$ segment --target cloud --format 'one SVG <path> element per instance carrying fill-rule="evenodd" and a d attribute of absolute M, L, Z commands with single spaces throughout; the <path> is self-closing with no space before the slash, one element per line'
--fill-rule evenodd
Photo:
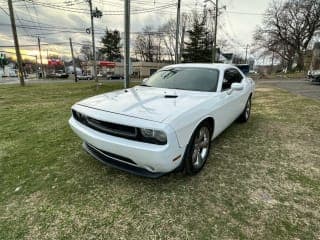
<path fill-rule="evenodd" d="M 21 45 L 30 44 L 37 44 L 37 35 L 39 35 L 42 43 L 50 43 L 65 42 L 64 46 L 52 44 L 45 48 L 54 51 L 61 51 L 62 54 L 66 54 L 69 50 L 69 36 L 77 43 L 92 41 L 90 35 L 85 33 L 85 29 L 90 27 L 90 18 L 89 13 L 84 13 L 84 9 L 88 9 L 87 1 L 81 1 L 69 0 L 70 5 L 66 5 L 66 0 L 47 1 L 43 0 L 37 1 L 40 5 L 32 5 L 32 2 L 27 1 L 23 3 L 17 2 L 14 3 L 16 17 L 29 21 L 17 20 L 17 25 L 27 25 L 40 26 L 36 23 L 32 23 L 31 21 L 39 22 L 43 29 L 24 29 L 18 28 L 19 41 Z M 244 44 L 250 43 L 252 39 L 252 34 L 255 28 L 262 20 L 262 16 L 257 15 L 233 14 L 230 12 L 242 12 L 263 13 L 268 4 L 269 0 L 261 0 L 257 1 L 247 0 L 238 1 L 232 0 L 220 0 L 220 6 L 227 5 L 228 14 L 222 13 L 220 21 L 223 28 L 222 32 L 218 33 L 219 38 L 224 38 L 228 35 L 236 39 L 239 43 Z M 173 3 L 169 1 L 138 1 L 132 2 L 131 31 L 135 32 L 140 31 L 148 24 L 156 28 L 170 18 L 175 18 L 176 12 L 175 5 L 164 9 L 137 14 L 133 11 L 141 11 L 155 7 Z M 122 33 L 124 28 L 123 1 L 93 1 L 94 7 L 96 6 L 105 13 L 101 19 L 94 19 L 96 34 L 96 44 L 100 45 L 100 40 L 106 28 L 113 29 L 117 29 Z M 13 45 L 11 29 L 10 25 L 0 25 L 0 45 Z M 203 0 L 186 0 L 182 2 L 182 12 L 186 11 L 191 13 L 191 10 L 197 8 L 199 11 L 203 6 Z M 10 22 L 9 18 L 0 8 L 0 24 L 7 24 Z M 80 46 L 76 44 L 74 52 L 79 52 Z M 36 51 L 38 47 L 35 47 L 29 51 Z M 51 25 L 60 27 L 58 28 L 50 28 Z M 6 6 L 2 3 L 4 9 L 8 11 Z M 41 5 L 50 5 L 52 7 L 45 7 Z M 111 13 L 116 15 L 107 15 Z M 59 9 L 54 9 L 53 6 Z M 81 11 L 83 13 L 76 13 Z"/>

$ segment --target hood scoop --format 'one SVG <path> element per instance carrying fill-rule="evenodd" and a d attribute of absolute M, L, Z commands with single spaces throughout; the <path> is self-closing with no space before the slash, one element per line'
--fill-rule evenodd
<path fill-rule="evenodd" d="M 164 98 L 177 98 L 179 96 L 175 95 L 170 95 L 166 94 L 165 96 L 164 94 Z"/>

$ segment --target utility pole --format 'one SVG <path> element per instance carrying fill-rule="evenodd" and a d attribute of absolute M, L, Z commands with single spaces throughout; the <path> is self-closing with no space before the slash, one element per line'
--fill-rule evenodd
<path fill-rule="evenodd" d="M 217 36 L 218 24 L 219 8 L 219 4 L 218 0 L 215 0 L 215 4 L 213 1 L 214 0 L 204 0 L 205 4 L 207 2 L 211 2 L 215 7 L 215 26 L 214 33 L 213 46 L 212 57 L 212 61 L 213 63 L 217 62 L 216 56 L 217 54 Z M 226 11 L 226 7 L 225 5 L 221 7 L 221 9 L 225 9 Z"/>
<path fill-rule="evenodd" d="M 175 55 L 175 63 L 177 64 L 179 61 L 179 36 L 180 20 L 180 16 L 181 4 L 181 0 L 178 0 L 177 10 L 176 25 L 176 38 Z"/>
<path fill-rule="evenodd" d="M 124 13 L 125 27 L 124 26 L 125 32 L 125 53 L 124 66 L 125 64 L 124 79 L 124 87 L 127 88 L 129 87 L 130 79 L 130 0 L 125 0 L 124 3 L 125 15 Z"/>
<path fill-rule="evenodd" d="M 41 68 L 42 78 L 44 78 L 44 71 L 42 59 L 41 47 L 40 42 L 40 37 L 38 37 L 38 47 L 39 51 L 40 59 Z"/>
<path fill-rule="evenodd" d="M 247 58 L 249 46 L 247 43 L 245 50 L 246 48 L 245 60 L 245 64 L 247 64 Z"/>
<path fill-rule="evenodd" d="M 186 28 L 185 25 L 185 23 L 182 28 L 181 40 L 180 47 L 179 62 L 180 64 L 181 62 L 181 60 L 182 54 L 184 50 L 184 43 L 185 29 Z"/>
<path fill-rule="evenodd" d="M 73 66 L 74 76 L 74 81 L 77 82 L 77 74 L 75 61 L 73 49 L 72 40 L 73 39 L 69 38 L 70 44 L 71 53 L 72 57 Z"/>
<path fill-rule="evenodd" d="M 212 0 L 204 0 L 204 3 L 209 2 L 211 2 L 215 7 L 215 23 L 213 40 L 212 57 L 212 63 L 215 63 L 216 61 L 217 45 L 217 35 L 218 21 L 219 9 L 218 0 L 215 0 L 215 4 Z M 225 6 L 222 7 L 225 8 Z"/>
<path fill-rule="evenodd" d="M 92 75 L 96 82 L 97 82 L 97 69 L 96 60 L 95 43 L 94 28 L 94 24 L 93 20 L 94 16 L 92 8 L 92 0 L 88 0 L 89 5 L 90 9 L 91 25 L 92 44 L 93 58 L 93 73 Z"/>
<path fill-rule="evenodd" d="M 24 86 L 25 84 L 24 80 L 23 71 L 22 60 L 20 51 L 18 38 L 16 29 L 15 18 L 13 8 L 12 0 L 8 0 L 8 4 L 10 15 L 11 26 L 14 40 L 15 48 L 16 55 L 17 59 L 19 73 L 19 77 L 21 86 Z"/>
<path fill-rule="evenodd" d="M 215 23 L 214 40 L 214 44 L 212 54 L 212 60 L 214 64 L 216 61 L 217 45 L 217 35 L 218 19 L 218 10 L 219 12 L 218 5 L 218 0 L 216 0 L 215 9 L 216 10 L 215 13 Z"/>

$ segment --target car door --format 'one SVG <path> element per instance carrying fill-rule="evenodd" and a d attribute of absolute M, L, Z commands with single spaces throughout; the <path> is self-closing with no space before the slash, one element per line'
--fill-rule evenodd
<path fill-rule="evenodd" d="M 221 107 L 223 108 L 223 112 L 225 117 L 225 127 L 229 126 L 236 118 L 240 115 L 241 111 L 242 100 L 243 90 L 232 90 L 230 86 L 234 83 L 241 83 L 243 79 L 243 77 L 239 71 L 237 69 L 233 68 L 228 68 L 230 69 L 226 69 L 224 73 L 223 80 L 221 88 L 221 92 L 223 101 L 222 100 L 223 104 Z"/>

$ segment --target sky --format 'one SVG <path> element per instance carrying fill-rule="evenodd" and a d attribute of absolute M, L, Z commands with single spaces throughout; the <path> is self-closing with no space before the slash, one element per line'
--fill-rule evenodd
<path fill-rule="evenodd" d="M 84 31 L 90 27 L 90 23 L 89 6 L 87 0 L 13 0 L 16 22 L 18 29 L 18 36 L 20 45 L 37 45 L 37 36 L 40 36 L 42 47 L 42 53 L 44 60 L 47 54 L 53 54 L 58 52 L 61 55 L 70 56 L 69 40 L 70 36 L 74 42 L 75 54 L 79 54 L 81 43 L 90 43 L 92 37 Z M 253 33 L 257 26 L 262 23 L 263 18 L 263 14 L 271 0 L 219 0 L 220 7 L 226 6 L 226 9 L 221 9 L 221 14 L 219 15 L 218 42 L 228 39 L 229 44 L 224 51 L 231 52 L 235 52 L 241 55 L 245 55 L 245 48 L 247 44 L 251 45 Z M 146 25 L 152 25 L 156 31 L 158 26 L 162 24 L 171 18 L 176 19 L 176 1 L 168 0 L 131 0 L 131 42 L 133 42 L 137 32 L 141 32 Z M 117 29 L 122 33 L 124 28 L 124 0 L 92 0 L 94 9 L 96 7 L 103 12 L 103 17 L 100 19 L 95 18 L 94 22 L 96 31 L 96 45 L 99 47 L 101 45 L 100 41 L 106 27 L 110 29 Z M 12 35 L 9 16 L 6 14 L 9 12 L 6 0 L 0 0 L 0 51 L 14 52 Z M 195 9 L 201 11 L 204 5 L 204 0 L 181 0 L 181 12 L 189 13 Z M 23 54 L 35 56 L 39 54 L 37 46 L 26 46 L 21 48 Z M 212 2 L 206 2 L 207 8 L 212 8 Z"/>

